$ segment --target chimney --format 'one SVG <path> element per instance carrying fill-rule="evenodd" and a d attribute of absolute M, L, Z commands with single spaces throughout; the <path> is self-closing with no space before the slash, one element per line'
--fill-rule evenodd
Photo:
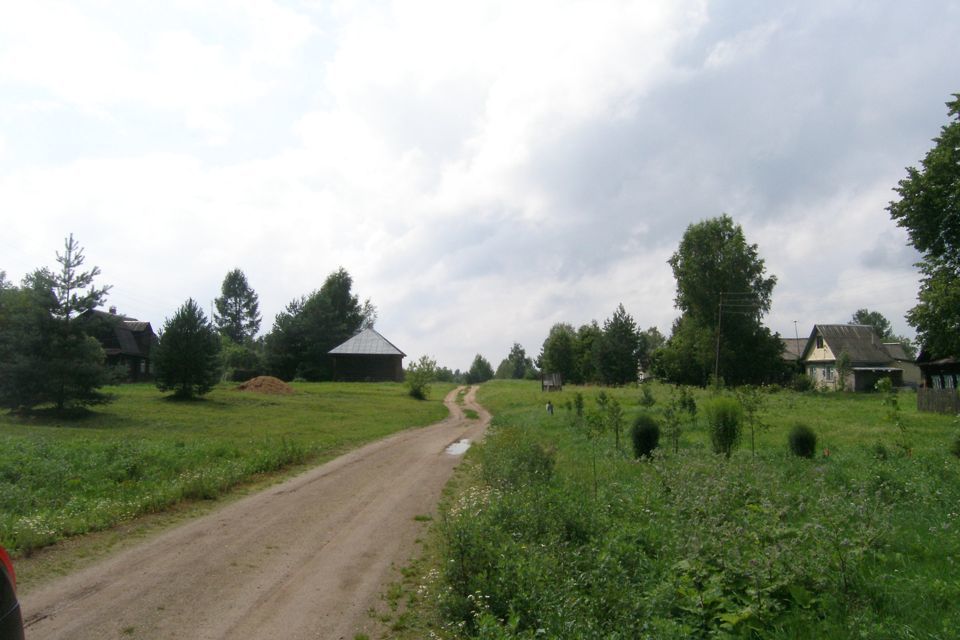
<path fill-rule="evenodd" d="M 117 310 L 116 306 L 110 306 L 109 309 L 109 313 L 112 315 L 116 315 L 117 311 Z"/>

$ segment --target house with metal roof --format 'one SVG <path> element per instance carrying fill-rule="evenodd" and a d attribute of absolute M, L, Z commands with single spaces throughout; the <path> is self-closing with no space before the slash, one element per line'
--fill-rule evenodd
<path fill-rule="evenodd" d="M 404 381 L 402 359 L 407 355 L 372 328 L 367 328 L 328 352 L 333 361 L 334 379 L 342 381 Z"/>
<path fill-rule="evenodd" d="M 806 373 L 818 387 L 833 389 L 842 388 L 836 363 L 842 354 L 846 353 L 849 368 L 843 381 L 843 388 L 854 391 L 872 390 L 881 378 L 890 378 L 895 386 L 904 386 L 904 369 L 901 363 L 892 356 L 873 327 L 865 325 L 845 324 L 816 324 L 813 329 L 800 356 L 800 360 Z"/>

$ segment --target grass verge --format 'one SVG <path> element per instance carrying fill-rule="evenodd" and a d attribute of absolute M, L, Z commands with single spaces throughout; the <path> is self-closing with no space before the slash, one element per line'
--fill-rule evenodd
<path fill-rule="evenodd" d="M 433 524 L 428 563 L 413 580 L 424 594 L 414 601 L 417 634 L 451 638 L 676 638 L 701 637 L 808 638 L 952 638 L 960 622 L 960 462 L 948 452 L 958 426 L 952 417 L 917 413 L 913 394 L 901 394 L 895 417 L 880 395 L 764 393 L 756 412 L 752 448 L 749 431 L 730 459 L 712 453 L 702 417 L 683 420 L 676 434 L 676 448 L 666 441 L 650 461 L 636 462 L 597 416 L 600 393 L 623 406 L 627 425 L 641 409 L 638 389 L 569 389 L 551 396 L 559 411 L 548 417 L 538 387 L 526 383 L 492 382 L 480 388 L 480 401 L 496 416 L 486 440 L 467 455 L 456 490 Z M 811 460 L 789 454 L 786 435 L 799 420 L 818 434 L 818 454 Z M 646 409 L 666 423 L 675 390 L 654 384 L 654 405 Z M 582 418 L 572 408 L 578 391 L 586 400 Z M 708 392 L 694 390 L 695 401 L 703 402 Z"/>

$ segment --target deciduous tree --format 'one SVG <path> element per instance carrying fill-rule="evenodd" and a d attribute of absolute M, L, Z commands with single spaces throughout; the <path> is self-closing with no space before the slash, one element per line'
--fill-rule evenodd
<path fill-rule="evenodd" d="M 908 322 L 916 328 L 920 343 L 935 357 L 960 356 L 960 92 L 947 104 L 949 120 L 935 140 L 935 144 L 921 162 L 921 168 L 907 167 L 907 176 L 898 183 L 896 190 L 900 198 L 889 205 L 888 210 L 892 218 L 909 232 L 910 242 L 923 256 L 919 265 L 922 275 L 918 303 L 907 315 Z"/>
<path fill-rule="evenodd" d="M 708 362 L 714 362 L 713 370 L 728 382 L 734 384 L 767 382 L 782 375 L 782 345 L 778 337 L 761 324 L 761 319 L 770 309 L 776 277 L 766 275 L 764 261 L 758 254 L 757 245 L 747 243 L 741 228 L 727 214 L 688 226 L 678 249 L 669 260 L 677 283 L 676 306 L 683 314 L 667 344 L 662 362 L 671 364 L 664 369 L 673 382 L 703 385 L 707 383 L 710 369 L 704 366 Z"/>

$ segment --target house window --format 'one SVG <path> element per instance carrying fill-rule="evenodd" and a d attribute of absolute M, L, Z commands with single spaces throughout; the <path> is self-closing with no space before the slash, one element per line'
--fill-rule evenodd
<path fill-rule="evenodd" d="M 816 348 L 821 349 L 822 349 L 824 345 L 823 338 L 821 335 L 817 335 L 816 338 Z"/>
<path fill-rule="evenodd" d="M 950 375 L 944 376 L 945 388 L 948 389 L 954 389 L 955 385 L 954 376 Z"/>
<path fill-rule="evenodd" d="M 943 378 L 939 375 L 932 375 L 933 389 L 943 389 Z"/>
<path fill-rule="evenodd" d="M 834 367 L 829 366 L 825 368 L 824 379 L 828 381 L 833 381 L 834 377 Z"/>

